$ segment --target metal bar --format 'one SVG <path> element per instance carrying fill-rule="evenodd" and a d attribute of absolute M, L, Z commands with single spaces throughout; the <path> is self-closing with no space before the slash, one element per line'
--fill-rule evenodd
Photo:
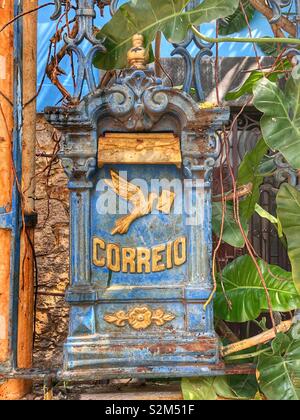
<path fill-rule="evenodd" d="M 3 211 L 2 212 L 3 208 L 0 208 L 0 229 L 11 230 L 13 229 L 13 212 L 7 212 Z M 31 213 L 33 214 L 26 214 L 24 215 L 25 223 L 26 227 L 35 227 L 37 224 L 38 217 L 36 213 Z M 22 218 L 20 218 L 19 223 L 21 229 L 23 226 L 23 222 Z"/>
<path fill-rule="evenodd" d="M 5 209 L 1 208 L 0 209 L 0 229 L 7 229 L 11 230 L 13 226 L 12 223 L 12 212 L 6 212 Z"/>
<path fill-rule="evenodd" d="M 300 0 L 296 0 L 296 17 L 297 33 L 297 38 L 300 38 Z"/>
<path fill-rule="evenodd" d="M 20 369 L 3 372 L 0 371 L 0 379 L 19 379 L 32 380 L 43 383 L 46 380 L 51 378 L 51 380 L 59 382 L 63 381 L 82 382 L 88 382 L 92 380 L 100 380 L 109 379 L 116 376 L 110 370 L 104 371 L 105 370 L 90 369 L 81 371 L 65 372 L 61 370 L 47 370 L 36 368 L 34 369 Z M 246 375 L 255 374 L 256 369 L 254 364 L 230 365 L 226 366 L 222 364 L 209 368 L 214 375 Z"/>

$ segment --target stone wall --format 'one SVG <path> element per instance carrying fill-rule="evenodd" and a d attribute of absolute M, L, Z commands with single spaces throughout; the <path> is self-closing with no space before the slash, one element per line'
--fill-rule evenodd
<path fill-rule="evenodd" d="M 53 151 L 56 145 L 53 136 L 53 128 L 45 120 L 43 116 L 39 114 L 37 125 L 37 165 L 36 170 L 37 176 L 36 209 L 38 213 L 38 224 L 35 234 L 35 248 L 36 254 L 38 287 L 36 321 L 36 335 L 34 356 L 36 364 L 48 367 L 60 364 L 62 359 L 62 345 L 67 335 L 68 313 L 68 307 L 64 301 L 64 293 L 69 281 L 69 213 L 68 192 L 66 187 L 67 179 L 59 162 L 56 160 L 50 165 L 53 158 Z"/>

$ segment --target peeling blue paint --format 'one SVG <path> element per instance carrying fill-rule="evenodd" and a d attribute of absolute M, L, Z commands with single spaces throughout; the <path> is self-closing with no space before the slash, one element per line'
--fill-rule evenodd
<path fill-rule="evenodd" d="M 45 116 L 63 135 L 61 159 L 69 179 L 71 210 L 71 283 L 67 293 L 67 300 L 71 306 L 69 335 L 64 348 L 64 375 L 102 375 L 110 377 L 154 377 L 191 376 L 213 373 L 219 365 L 219 341 L 214 331 L 213 308 L 211 303 L 205 310 L 204 306 L 212 290 L 211 265 L 212 256 L 211 197 L 212 170 L 218 141 L 213 132 L 227 120 L 229 113 L 227 109 L 201 110 L 189 95 L 163 86 L 150 71 L 127 70 L 121 79 L 108 90 L 99 90 L 87 96 L 80 104 L 69 111 L 57 108 L 47 108 Z M 111 231 L 119 214 L 99 214 L 98 202 L 101 192 L 99 182 L 110 177 L 111 168 L 117 171 L 126 171 L 128 181 L 138 177 L 149 185 L 153 179 L 176 179 L 189 182 L 190 192 L 187 197 L 188 208 L 196 209 L 194 223 L 187 223 L 187 210 L 181 214 L 151 214 L 135 221 L 126 235 L 112 235 Z M 182 156 L 182 169 L 169 165 L 121 165 L 106 165 L 101 169 L 97 167 L 98 138 L 107 132 L 124 133 L 162 132 L 173 132 L 179 138 Z M 121 247 L 152 247 L 171 241 L 181 236 L 187 238 L 187 261 L 181 265 L 168 270 L 140 274 L 113 272 L 92 262 L 92 241 L 94 237 Z M 167 321 L 157 323 L 150 319 L 144 328 L 134 326 L 129 316 L 137 309 L 147 312 L 149 317 L 158 312 L 171 315 Z M 106 318 L 110 314 L 119 314 L 124 320 L 119 324 Z"/>

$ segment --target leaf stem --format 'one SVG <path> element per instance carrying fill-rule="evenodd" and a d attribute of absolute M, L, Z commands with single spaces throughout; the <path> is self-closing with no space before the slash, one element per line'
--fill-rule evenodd
<path fill-rule="evenodd" d="M 249 43 L 262 44 L 266 43 L 275 44 L 287 44 L 300 45 L 300 39 L 296 38 L 275 38 L 277 37 L 271 38 L 266 37 L 264 38 L 259 38 L 237 37 L 220 37 L 218 38 L 208 37 L 199 32 L 196 27 L 192 25 L 191 28 L 194 34 L 199 38 L 209 43 Z"/>

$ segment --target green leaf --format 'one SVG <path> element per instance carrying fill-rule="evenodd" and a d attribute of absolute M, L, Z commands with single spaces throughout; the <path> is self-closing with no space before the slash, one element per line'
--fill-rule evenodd
<path fill-rule="evenodd" d="M 258 375 L 258 380 L 261 390 L 269 400 L 300 400 L 300 340 L 294 340 L 289 335 L 279 334 L 272 343 L 272 350 L 259 356 L 258 367 L 257 365 Z"/>
<path fill-rule="evenodd" d="M 266 219 L 275 226 L 278 232 L 279 238 L 283 238 L 283 231 L 282 226 L 280 220 L 272 215 L 258 204 L 256 204 L 255 209 L 256 213 L 261 217 Z"/>
<path fill-rule="evenodd" d="M 161 31 L 169 42 L 178 43 L 184 40 L 191 25 L 197 25 L 230 15 L 237 9 L 240 0 L 204 0 L 199 6 L 192 10 L 188 11 L 183 11 L 190 0 L 133 0 L 120 7 L 118 11 L 107 24 L 103 27 L 98 36 L 107 39 L 104 44 L 108 52 L 96 56 L 94 63 L 96 67 L 108 70 L 125 68 L 127 64 L 127 53 L 132 45 L 132 38 L 134 34 L 139 33 L 143 35 L 145 40 L 145 47 L 149 48 L 157 32 Z"/>
<path fill-rule="evenodd" d="M 221 275 L 218 276 L 218 287 L 215 299 L 215 312 L 217 317 L 228 322 L 244 322 L 257 319 L 262 312 L 268 311 L 268 304 L 266 294 L 256 267 L 251 257 L 246 255 L 238 258 L 230 264 L 226 266 Z M 294 310 L 300 307 L 300 297 L 295 287 L 290 273 L 277 266 L 269 265 L 262 260 L 257 260 L 269 291 L 273 311 L 286 312 Z M 228 300 L 231 304 L 232 308 L 229 307 Z"/>
<path fill-rule="evenodd" d="M 227 381 L 227 377 L 205 377 L 201 378 L 186 378 L 182 379 L 181 386 L 183 394 L 184 400 L 216 400 L 219 398 L 233 399 L 237 399 L 237 395 L 232 391 Z"/>
<path fill-rule="evenodd" d="M 276 227 L 279 237 L 279 238 L 283 238 L 283 230 L 282 225 L 279 219 L 275 217 L 263 208 L 258 204 L 256 204 L 255 209 L 256 213 L 261 217 L 266 219 Z"/>
<path fill-rule="evenodd" d="M 265 77 L 272 82 L 276 82 L 282 76 L 284 72 L 291 69 L 291 63 L 287 60 L 278 63 L 274 71 L 268 74 L 259 70 L 255 70 L 251 72 L 248 78 L 243 82 L 242 86 L 237 89 L 226 94 L 225 99 L 227 101 L 232 101 L 236 100 L 245 95 L 252 95 L 255 86 L 259 81 Z"/>
<path fill-rule="evenodd" d="M 234 247 L 240 248 L 244 248 L 245 242 L 243 236 L 237 223 L 234 217 L 233 206 L 233 202 L 227 202 L 226 209 L 224 228 L 222 239 L 225 242 Z M 213 219 L 212 224 L 215 235 L 219 237 L 220 236 L 222 219 L 222 202 L 213 202 L 212 207 Z M 242 225 L 247 236 L 248 234 L 248 225 L 246 220 L 241 219 Z"/>
<path fill-rule="evenodd" d="M 265 78 L 257 83 L 254 89 L 254 104 L 264 115 L 261 120 L 261 127 L 263 136 L 269 147 L 273 150 L 279 150 L 294 169 L 300 169 L 300 82 L 290 78 L 286 86 L 285 91 L 283 91 L 274 83 Z"/>
<path fill-rule="evenodd" d="M 275 225 L 278 225 L 278 219 L 272 215 L 258 204 L 256 204 L 255 209 L 255 210 L 260 216 L 261 217 L 266 219 L 271 223 Z"/>
<path fill-rule="evenodd" d="M 240 398 L 244 399 L 248 399 L 253 400 L 258 391 L 259 391 L 257 381 L 255 375 L 231 375 L 228 377 L 228 381 L 229 385 L 236 395 L 237 394 Z"/>
<path fill-rule="evenodd" d="M 240 201 L 240 216 L 246 220 L 250 220 L 255 211 L 255 206 L 259 200 L 260 196 L 260 187 L 264 179 L 265 178 L 258 174 L 259 167 L 262 161 L 268 150 L 268 147 L 262 138 L 256 145 L 253 150 L 247 153 L 244 158 L 239 168 L 237 181 L 239 187 L 247 184 L 252 183 L 253 187 L 252 192 L 248 197 Z"/>
<path fill-rule="evenodd" d="M 287 239 L 289 257 L 292 265 L 293 280 L 300 294 L 300 192 L 295 188 L 288 184 L 283 184 L 281 187 L 277 196 L 277 214 L 281 224 L 284 233 Z"/>
<path fill-rule="evenodd" d="M 265 156 L 258 168 L 258 175 L 265 177 L 267 177 L 271 176 L 276 172 L 277 168 L 274 157 L 271 157 Z"/>
<path fill-rule="evenodd" d="M 261 50 L 265 56 L 271 56 L 278 57 L 284 49 L 286 46 L 282 45 L 284 44 L 259 43 L 258 46 Z M 266 38 L 271 38 L 273 37 L 265 36 L 263 37 Z"/>
<path fill-rule="evenodd" d="M 234 101 L 247 94 L 251 94 L 253 93 L 253 89 L 256 83 L 263 78 L 265 74 L 261 71 L 256 70 L 256 71 L 251 72 L 251 73 L 247 79 L 242 85 L 242 86 L 235 90 L 227 93 L 225 97 L 226 102 L 227 101 Z"/>
<path fill-rule="evenodd" d="M 229 35 L 240 31 L 247 27 L 247 22 L 245 18 L 244 14 L 241 8 L 239 7 L 234 14 L 224 19 L 224 23 L 221 22 L 219 30 L 220 35 Z M 249 22 L 253 19 L 255 12 L 254 7 L 250 4 L 249 0 L 242 0 L 243 6 Z"/>

